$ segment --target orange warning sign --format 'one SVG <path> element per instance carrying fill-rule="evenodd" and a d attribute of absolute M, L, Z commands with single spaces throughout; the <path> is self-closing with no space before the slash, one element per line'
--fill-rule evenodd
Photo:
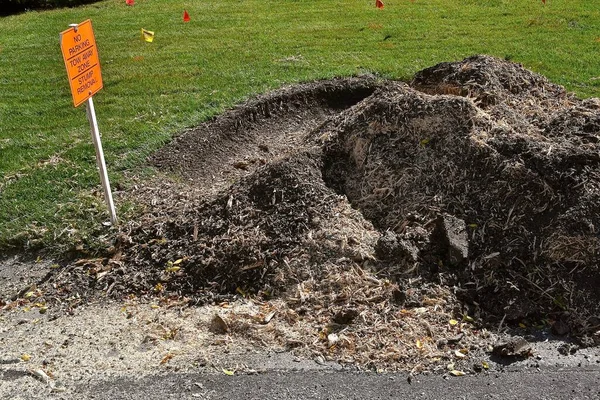
<path fill-rule="evenodd" d="M 88 19 L 80 24 L 62 32 L 60 36 L 61 49 L 69 80 L 74 106 L 77 107 L 96 93 L 103 87 L 99 59 L 95 39 L 92 28 L 91 20 Z"/>

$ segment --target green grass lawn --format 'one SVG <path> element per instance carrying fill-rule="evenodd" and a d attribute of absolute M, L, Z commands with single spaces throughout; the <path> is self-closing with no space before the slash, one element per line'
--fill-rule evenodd
<path fill-rule="evenodd" d="M 391 78 L 408 79 L 417 71 L 442 61 L 453 61 L 478 53 L 510 58 L 585 97 L 600 95 L 600 9 L 589 0 L 548 0 L 546 6 L 536 0 L 385 0 L 385 10 L 376 9 L 372 0 L 327 1 L 323 0 L 230 0 L 208 1 L 178 0 L 136 0 L 135 6 L 127 7 L 124 0 L 107 0 L 81 8 L 36 12 L 0 18 L 0 250 L 40 245 L 56 249 L 81 243 L 91 247 L 99 235 L 107 234 L 99 224 L 109 218 L 101 194 L 85 107 L 73 108 L 59 44 L 59 33 L 71 24 L 91 18 L 101 59 L 104 87 L 94 99 L 112 185 L 125 184 L 124 171 L 139 175 L 148 172 L 142 161 L 177 133 L 253 95 L 288 83 L 368 72 Z M 156 32 L 153 44 L 141 39 L 141 27 Z M 183 23 L 182 16 L 184 8 L 190 13 L 191 22 Z M 117 204 L 119 213 L 129 215 L 126 204 Z"/>

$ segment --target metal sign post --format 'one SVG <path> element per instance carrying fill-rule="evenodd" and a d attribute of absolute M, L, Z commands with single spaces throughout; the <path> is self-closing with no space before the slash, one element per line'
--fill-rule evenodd
<path fill-rule="evenodd" d="M 104 193 L 104 197 L 109 210 L 112 224 L 116 225 L 118 221 L 114 205 L 102 147 L 92 96 L 103 87 L 99 58 L 91 22 L 89 19 L 79 24 L 69 24 L 70 28 L 60 33 L 60 43 L 70 85 L 73 101 L 75 108 L 87 101 L 86 113 L 89 121 L 96 154 L 96 159 Z"/>
<path fill-rule="evenodd" d="M 114 226 L 118 222 L 114 205 L 108 176 L 104 156 L 100 135 L 99 131 L 92 97 L 90 96 L 87 100 L 86 109 L 86 113 L 90 124 L 93 141 L 96 153 L 96 159 L 103 188 L 105 201 L 109 209 L 111 218 L 111 222 Z"/>

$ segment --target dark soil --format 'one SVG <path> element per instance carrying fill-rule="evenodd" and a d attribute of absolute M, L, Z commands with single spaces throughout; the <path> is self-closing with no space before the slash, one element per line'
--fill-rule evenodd
<path fill-rule="evenodd" d="M 598 207 L 597 179 L 599 147 L 591 137 L 598 138 L 598 102 L 582 102 L 567 95 L 563 90 L 515 64 L 486 57 L 475 57 L 459 63 L 438 65 L 417 74 L 411 86 L 433 93 L 446 94 L 451 86 L 458 95 L 428 95 L 402 84 L 389 85 L 358 107 L 343 114 L 344 125 L 333 123 L 324 129 L 329 137 L 324 146 L 324 177 L 330 186 L 345 194 L 354 206 L 381 231 L 392 231 L 416 256 L 412 264 L 403 257 L 382 260 L 386 270 L 401 275 L 412 270 L 431 281 L 454 286 L 463 300 L 478 304 L 490 319 L 518 320 L 543 316 L 579 318 L 577 325 L 583 327 L 587 318 L 598 313 Z M 455 247 L 445 237 L 450 229 L 435 222 L 447 214 L 462 222 L 462 234 L 468 245 Z M 465 254 L 454 258 L 451 253 L 457 250 Z"/>
<path fill-rule="evenodd" d="M 599 239 L 600 219 L 600 100 L 579 100 L 555 84 L 517 64 L 485 56 L 475 56 L 459 62 L 443 63 L 419 72 L 410 84 L 364 77 L 314 82 L 281 89 L 248 102 L 182 135 L 150 158 L 150 162 L 164 173 L 158 181 L 138 185 L 128 194 L 145 208 L 139 219 L 123 226 L 107 257 L 70 264 L 47 281 L 46 296 L 57 300 L 95 295 L 185 296 L 193 303 L 219 301 L 236 296 L 284 300 L 290 320 L 314 318 L 314 326 L 327 326 L 317 347 L 331 356 L 340 326 L 346 326 L 347 346 L 335 350 L 341 359 L 361 351 L 379 356 L 352 357 L 357 363 L 393 363 L 419 354 L 393 355 L 384 348 L 399 340 L 369 339 L 373 331 L 407 336 L 405 354 L 415 337 L 421 355 L 428 342 L 442 352 L 452 348 L 454 339 L 478 349 L 485 338 L 476 336 L 487 329 L 505 326 L 552 327 L 588 346 L 600 343 Z M 447 330 L 448 316 L 476 325 L 453 338 Z M 401 320 L 408 316 L 418 322 L 409 326 Z M 445 337 L 434 339 L 443 329 Z M 355 345 L 359 337 L 365 346 Z"/>
<path fill-rule="evenodd" d="M 373 93 L 383 83 L 371 78 L 351 78 L 310 83 L 284 88 L 264 95 L 249 101 L 202 125 L 182 135 L 151 157 L 151 163 L 163 170 L 175 172 L 193 184 L 195 189 L 204 190 L 211 194 L 216 193 L 257 168 L 275 159 L 285 157 L 289 152 L 301 148 L 307 133 L 331 117 L 361 101 Z"/>

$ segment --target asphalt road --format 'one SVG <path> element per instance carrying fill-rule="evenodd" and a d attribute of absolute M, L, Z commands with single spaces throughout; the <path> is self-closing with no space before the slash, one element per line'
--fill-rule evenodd
<path fill-rule="evenodd" d="M 350 373 L 317 371 L 307 372 L 268 372 L 263 374 L 234 376 L 197 374 L 174 374 L 135 380 L 117 380 L 90 386 L 80 386 L 81 395 L 96 399 L 249 399 L 266 400 L 313 399 L 498 399 L 600 399 L 600 368 L 577 368 L 552 371 L 491 373 L 459 377 L 417 376 L 409 383 L 405 374 Z"/>

